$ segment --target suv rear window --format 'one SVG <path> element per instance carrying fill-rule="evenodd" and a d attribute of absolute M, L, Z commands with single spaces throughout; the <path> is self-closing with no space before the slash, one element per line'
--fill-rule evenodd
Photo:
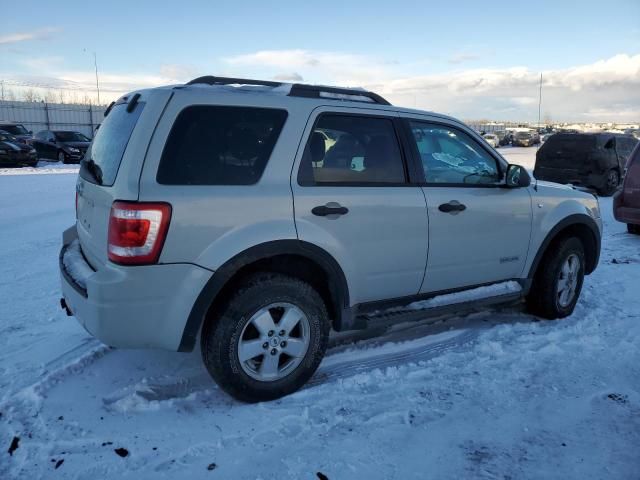
<path fill-rule="evenodd" d="M 285 122 L 287 115 L 286 110 L 246 107 L 214 106 L 192 106 L 184 109 L 178 116 L 171 130 L 162 155 L 157 175 L 157 183 L 173 185 L 249 185 L 257 183 L 261 177 Z"/>
<path fill-rule="evenodd" d="M 144 107 L 144 102 L 139 102 L 131 113 L 127 112 L 127 103 L 115 104 L 98 129 L 85 155 L 85 160 L 93 160 L 101 172 L 101 185 L 112 186 L 115 181 L 122 158 L 132 132 Z M 82 178 L 95 184 L 94 177 L 87 173 L 83 162 L 80 172 Z"/>

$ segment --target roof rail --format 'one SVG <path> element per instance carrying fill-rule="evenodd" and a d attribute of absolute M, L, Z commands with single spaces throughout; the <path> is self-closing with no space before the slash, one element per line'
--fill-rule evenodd
<path fill-rule="evenodd" d="M 311 98 L 322 98 L 353 101 L 364 101 L 357 97 L 363 97 L 372 103 L 384 105 L 390 105 L 392 104 L 379 95 L 370 91 L 336 87 L 311 85 L 296 83 L 292 85 L 288 96 Z M 199 77 L 188 82 L 186 85 L 200 84 L 217 85 L 230 85 L 234 84 L 276 87 L 283 85 L 282 82 L 227 77 L 208 76 Z"/>
<path fill-rule="evenodd" d="M 199 77 L 188 82 L 187 85 L 197 84 L 220 85 L 230 85 L 235 84 L 264 86 L 275 87 L 282 86 L 281 82 L 237 78 L 227 77 L 218 77 L 209 75 Z"/>
<path fill-rule="evenodd" d="M 384 105 L 392 105 L 388 101 L 379 95 L 370 91 L 326 86 L 319 86 L 303 84 L 293 84 L 289 95 L 292 96 L 312 98 L 324 98 L 357 101 L 363 101 L 356 98 L 363 97 L 370 99 L 372 103 Z"/>

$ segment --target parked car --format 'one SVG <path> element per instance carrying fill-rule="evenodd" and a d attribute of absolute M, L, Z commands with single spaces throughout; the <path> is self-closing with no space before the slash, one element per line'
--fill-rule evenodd
<path fill-rule="evenodd" d="M 622 188 L 614 195 L 613 204 L 614 217 L 619 221 L 627 224 L 628 233 L 640 234 L 640 144 L 637 143 L 626 164 L 626 173 Z"/>
<path fill-rule="evenodd" d="M 614 134 L 616 139 L 615 141 L 616 145 L 615 146 L 617 154 L 620 156 L 620 160 L 623 165 L 627 165 L 628 161 L 629 160 L 634 149 L 638 143 L 638 139 L 631 135 L 627 134 Z M 624 176 L 624 170 L 623 173 Z"/>
<path fill-rule="evenodd" d="M 483 135 L 484 139 L 486 140 L 488 144 L 495 148 L 499 147 L 499 139 L 497 135 L 490 133 L 488 133 Z"/>
<path fill-rule="evenodd" d="M 504 146 L 511 145 L 513 141 L 513 133 L 508 131 L 499 131 L 495 133 L 497 134 L 499 138 L 499 146 Z"/>
<path fill-rule="evenodd" d="M 538 179 L 567 184 L 581 185 L 597 190 L 599 194 L 606 196 L 612 195 L 618 187 L 623 174 L 626 158 L 623 153 L 617 151 L 616 136 L 611 134 L 593 133 L 557 133 L 548 139 L 536 153 L 536 162 L 533 175 Z"/>
<path fill-rule="evenodd" d="M 17 139 L 18 143 L 30 143 L 32 136 L 32 131 L 26 129 L 22 124 L 13 122 L 5 121 L 0 121 L 0 130 L 12 135 Z"/>
<path fill-rule="evenodd" d="M 28 145 L 22 142 L 16 137 L 3 130 L 0 130 L 0 166 L 35 166 L 38 160 L 35 149 Z"/>
<path fill-rule="evenodd" d="M 65 163 L 77 163 L 82 159 L 88 148 L 91 140 L 80 132 L 55 130 L 57 131 L 44 130 L 39 132 L 34 136 L 33 145 L 37 150 L 39 158 L 53 159 Z"/>
<path fill-rule="evenodd" d="M 538 133 L 530 132 L 519 131 L 514 134 L 512 142 L 514 146 L 521 146 L 525 147 L 532 146 L 536 144 L 540 143 Z"/>
<path fill-rule="evenodd" d="M 313 375 L 327 348 L 329 332 L 361 329 L 380 321 L 404 321 L 486 306 L 525 301 L 531 312 L 548 319 L 570 316 L 580 295 L 584 276 L 594 271 L 599 259 L 602 224 L 597 197 L 571 188 L 538 182 L 535 189 L 525 168 L 510 164 L 467 125 L 449 116 L 394 107 L 376 93 L 359 90 L 203 76 L 184 85 L 141 90 L 122 96 L 110 110 L 81 164 L 77 186 L 77 223 L 64 232 L 60 260 L 63 308 L 104 343 L 120 348 L 152 347 L 191 352 L 199 338 L 204 365 L 223 390 L 244 401 L 272 400 L 297 390 Z M 454 292 L 466 293 L 441 298 L 438 302 L 418 302 Z"/>

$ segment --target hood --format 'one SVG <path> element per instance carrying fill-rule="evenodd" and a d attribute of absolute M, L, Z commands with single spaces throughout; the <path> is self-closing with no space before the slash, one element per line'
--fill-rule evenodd
<path fill-rule="evenodd" d="M 76 142 L 57 142 L 60 144 L 69 147 L 80 148 L 78 149 L 86 150 L 90 144 L 90 142 L 80 142 L 74 141 Z"/>
<path fill-rule="evenodd" d="M 15 151 L 16 152 L 23 151 L 26 149 L 23 147 L 28 147 L 27 150 L 31 150 L 31 147 L 29 147 L 24 144 L 19 144 L 21 143 L 2 141 L 4 142 L 0 142 L 0 145 L 3 149 Z"/>

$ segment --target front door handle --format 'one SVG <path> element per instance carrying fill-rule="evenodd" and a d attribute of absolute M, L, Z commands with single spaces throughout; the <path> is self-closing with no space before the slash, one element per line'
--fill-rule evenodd
<path fill-rule="evenodd" d="M 335 202 L 330 202 L 325 205 L 318 206 L 314 207 L 311 211 L 314 215 L 318 216 L 339 215 L 344 215 L 348 213 L 348 209 Z"/>
<path fill-rule="evenodd" d="M 438 208 L 441 212 L 453 214 L 454 215 L 465 210 L 467 207 L 456 200 L 451 201 L 440 205 Z"/>

